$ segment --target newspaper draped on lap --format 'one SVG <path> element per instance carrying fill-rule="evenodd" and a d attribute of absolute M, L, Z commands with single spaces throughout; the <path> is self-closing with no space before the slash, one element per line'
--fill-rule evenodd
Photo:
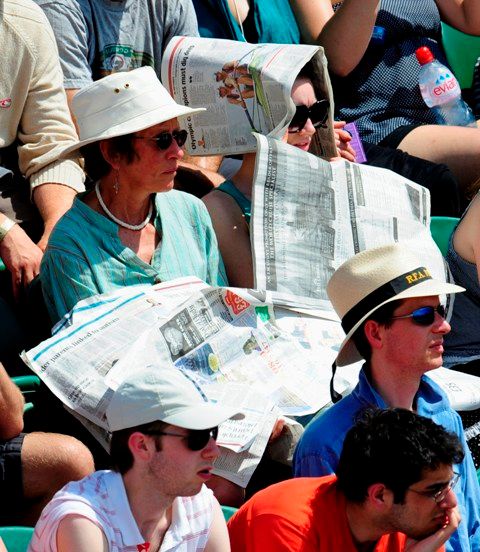
<path fill-rule="evenodd" d="M 434 277 L 445 280 L 446 270 L 443 258 L 430 234 L 430 197 L 427 189 L 388 170 L 341 161 L 331 163 L 282 142 L 256 134 L 258 144 L 252 202 L 252 220 L 250 228 L 254 262 L 255 287 L 270 292 L 274 303 L 312 312 L 333 320 L 338 320 L 326 294 L 327 283 L 335 270 L 346 260 L 362 250 L 395 242 L 406 242 L 411 249 L 422 257 Z"/>
<path fill-rule="evenodd" d="M 329 401 L 328 386 L 329 373 L 319 370 L 318 363 L 295 339 L 276 325 L 273 317 L 257 316 L 256 307 L 272 310 L 263 300 L 266 295 L 254 291 L 213 288 L 193 277 L 175 280 L 153 286 L 132 286 L 111 294 L 89 298 L 77 304 L 70 316 L 58 325 L 61 329 L 52 337 L 23 355 L 25 361 L 50 389 L 92 432 L 104 445 L 108 432 L 105 411 L 118 384 L 137 365 L 174 366 L 191 376 L 209 399 L 241 407 L 246 415 L 244 420 L 230 421 L 222 425 L 219 438 L 222 454 L 215 466 L 220 474 L 243 486 L 247 484 L 262 455 L 278 414 L 299 415 L 315 412 Z"/>
<path fill-rule="evenodd" d="M 192 37 L 174 37 L 167 46 L 162 61 L 161 80 L 175 100 L 180 104 L 191 107 L 206 107 L 207 111 L 187 117 L 178 122 L 188 131 L 187 152 L 193 155 L 238 154 L 256 151 L 256 141 L 251 132 L 256 132 L 282 138 L 295 111 L 295 107 L 291 98 L 291 89 L 298 72 L 308 63 L 308 72 L 315 87 L 317 99 L 327 99 L 330 103 L 326 124 L 318 128 L 312 144 L 312 151 L 328 159 L 337 155 L 333 130 L 333 96 L 325 57 L 322 47 L 303 45 L 252 44 L 228 40 Z"/>

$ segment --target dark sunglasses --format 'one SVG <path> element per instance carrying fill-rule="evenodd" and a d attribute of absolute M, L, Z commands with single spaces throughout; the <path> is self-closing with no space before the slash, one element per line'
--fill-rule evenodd
<path fill-rule="evenodd" d="M 153 432 L 144 432 L 145 434 L 154 436 L 159 435 L 164 435 L 178 437 L 185 439 L 188 448 L 192 451 L 198 451 L 204 449 L 212 437 L 216 441 L 218 434 L 218 427 L 202 430 L 189 430 L 189 433 L 185 435 L 177 433 L 171 432 L 151 431 Z"/>
<path fill-rule="evenodd" d="M 179 147 L 182 147 L 185 143 L 187 139 L 188 135 L 187 130 L 175 130 L 172 132 L 162 132 L 158 135 L 152 138 L 141 137 L 137 136 L 133 136 L 133 138 L 138 139 L 146 140 L 155 142 L 157 147 L 162 150 L 167 150 L 171 145 L 174 139 Z"/>
<path fill-rule="evenodd" d="M 328 116 L 329 104 L 328 100 L 317 100 L 310 108 L 304 105 L 300 105 L 296 106 L 296 111 L 288 127 L 288 131 L 292 133 L 300 132 L 304 127 L 308 119 L 310 119 L 312 124 L 315 128 L 322 126 L 324 126 Z"/>
<path fill-rule="evenodd" d="M 435 313 L 437 313 L 443 318 L 445 318 L 446 312 L 445 306 L 440 304 L 437 307 L 429 306 L 422 307 L 415 310 L 411 313 L 406 315 L 398 316 L 394 316 L 390 319 L 394 320 L 399 319 L 412 318 L 413 323 L 423 326 L 429 326 L 433 324 L 435 319 Z"/>

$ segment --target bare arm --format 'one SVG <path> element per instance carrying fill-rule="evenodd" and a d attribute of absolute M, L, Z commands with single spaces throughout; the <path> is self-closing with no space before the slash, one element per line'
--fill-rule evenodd
<path fill-rule="evenodd" d="M 59 524 L 56 537 L 57 543 L 57 552 L 109 552 L 109 546 L 105 535 L 101 529 L 95 523 L 84 517 L 77 515 L 72 515 L 64 518 Z"/>
<path fill-rule="evenodd" d="M 346 76 L 357 66 L 364 54 L 369 44 L 379 8 L 380 0 L 345 0 L 338 11 L 334 13 L 330 0 L 289 0 L 296 17 L 303 39 L 307 43 L 316 43 L 324 47 L 330 70 L 340 76 Z"/>
<path fill-rule="evenodd" d="M 11 439 L 19 434 L 23 428 L 23 413 L 24 401 L 23 396 L 19 389 L 10 378 L 2 365 L 0 363 L 0 439 L 5 440 Z"/>
<path fill-rule="evenodd" d="M 207 544 L 205 548 L 205 552 L 230 552 L 230 544 L 228 532 L 225 520 L 220 506 L 217 500 L 213 497 L 214 505 L 213 519 Z"/>
<path fill-rule="evenodd" d="M 36 205 L 44 222 L 44 232 L 38 244 L 41 250 L 45 251 L 49 236 L 56 223 L 72 205 L 76 192 L 73 188 L 60 184 L 48 183 L 34 188 L 33 198 Z"/>
<path fill-rule="evenodd" d="M 441 14 L 442 20 L 444 21 L 453 27 L 463 32 L 474 35 L 480 35 L 480 3 L 476 0 L 435 0 Z"/>
<path fill-rule="evenodd" d="M 180 163 L 180 167 L 184 167 L 193 172 L 206 179 L 211 183 L 213 187 L 216 187 L 222 183 L 225 179 L 225 177 L 217 172 L 222 158 L 221 156 L 205 157 L 194 157 L 186 154 Z"/>
<path fill-rule="evenodd" d="M 214 190 L 202 198 L 209 212 L 227 274 L 229 285 L 236 287 L 253 287 L 253 266 L 250 242 L 249 229 L 239 207 L 233 199 L 222 191 Z"/>

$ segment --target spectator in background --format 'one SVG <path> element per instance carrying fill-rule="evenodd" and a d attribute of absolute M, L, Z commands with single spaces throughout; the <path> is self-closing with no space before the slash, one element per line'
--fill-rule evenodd
<path fill-rule="evenodd" d="M 160 370 L 155 366 L 142 369 L 127 377 L 114 392 L 106 413 L 106 420 L 112 433 L 110 450 L 115 471 L 99 471 L 77 483 L 71 483 L 58 492 L 43 512 L 36 528 L 29 550 L 37 552 L 75 552 L 143 550 L 229 552 L 230 548 L 224 518 L 218 502 L 204 484 L 210 477 L 213 464 L 220 451 L 216 443 L 218 425 L 236 414 L 236 410 L 206 401 L 193 383 L 180 370 L 167 368 Z"/>
<path fill-rule="evenodd" d="M 301 38 L 297 23 L 288 0 L 193 0 L 198 22 L 199 33 L 202 37 L 211 38 L 220 38 L 257 43 L 299 44 Z"/>
<path fill-rule="evenodd" d="M 164 51 L 170 39 L 176 36 L 198 36 L 198 29 L 195 11 L 190 0 L 35 0 L 46 14 L 55 32 L 64 76 L 64 85 L 70 105 L 76 92 L 90 83 L 114 72 L 127 71 L 144 66 L 152 66 L 160 80 L 161 64 Z M 214 172 L 218 167 L 220 158 L 190 157 L 181 163 L 188 177 L 198 179 L 199 186 L 207 179 L 214 184 L 220 183 L 222 178 Z M 195 193 L 195 185 L 189 185 L 182 177 L 182 181 L 191 191 Z"/>
<path fill-rule="evenodd" d="M 57 490 L 70 481 L 81 479 L 92 472 L 94 468 L 92 455 L 84 445 L 72 437 L 58 434 L 34 432 L 26 434 L 22 433 L 24 400 L 20 390 L 11 380 L 0 363 L 0 484 L 2 500 L 0 502 L 0 525 L 33 525 L 38 518 L 42 509 Z"/>
<path fill-rule="evenodd" d="M 448 65 L 441 43 L 441 20 L 463 32 L 476 35 L 480 34 L 480 3 L 476 0 L 365 0 L 360 3 L 355 0 L 334 1 L 328 0 L 291 0 L 304 42 L 324 46 L 329 65 L 338 116 L 348 122 L 355 121 L 363 139 L 367 142 L 398 149 L 420 158 L 447 165 L 457 179 L 464 198 L 472 198 L 480 183 L 480 133 L 478 129 L 455 126 L 438 126 L 433 111 L 427 107 L 420 94 L 418 78 L 420 67 L 414 53 L 418 47 L 427 46 L 441 63 Z M 384 29 L 380 38 L 371 37 L 375 26 Z"/>
<path fill-rule="evenodd" d="M 445 310 L 438 296 L 465 291 L 461 287 L 433 279 L 428 270 L 410 251 L 405 245 L 394 244 L 363 251 L 341 265 L 333 275 L 327 286 L 327 292 L 334 308 L 341 320 L 346 337 L 340 347 L 336 362 L 336 366 L 343 366 L 364 359 L 365 363 L 360 373 L 359 382 L 350 395 L 335 404 L 310 424 L 302 436 L 294 455 L 294 473 L 296 477 L 327 475 L 337 471 L 340 453 L 347 432 L 353 424 L 357 413 L 367 406 L 407 408 L 431 419 L 459 437 L 465 452 L 464 460 L 455 468 L 460 475 L 458 498 L 463 521 L 446 545 L 448 551 L 467 552 L 480 551 L 480 490 L 471 454 L 467 446 L 460 417 L 450 406 L 447 398 L 439 386 L 424 374 L 442 365 L 443 339 L 451 328 L 445 318 Z"/>
<path fill-rule="evenodd" d="M 70 206 L 76 193 L 84 190 L 84 174 L 75 156 L 57 161 L 59 149 L 73 143 L 77 138 L 67 105 L 54 35 L 44 13 L 30 0 L 3 0 L 0 13 L 0 43 L 2 47 L 2 57 L 0 87 L 0 256 L 10 273 L 14 297 L 18 298 L 22 289 L 38 274 L 41 259 L 53 226 Z M 5 281 L 1 286 L 3 296 L 7 288 Z"/>
<path fill-rule="evenodd" d="M 477 323 L 480 313 L 480 193 L 477 193 L 450 238 L 446 259 L 455 282 L 466 288 L 466 292 L 457 298 L 454 304 L 452 316 L 452 331 L 446 337 L 445 343 L 444 366 L 475 375 L 480 375 L 480 331 Z"/>
<path fill-rule="evenodd" d="M 361 550 L 374 550 L 378 552 L 427 552 L 444 551 L 443 544 L 457 529 L 461 516 L 453 490 L 458 480 L 454 465 L 462 461 L 463 453 L 458 437 L 429 420 L 405 409 L 369 411 L 346 434 L 336 476 L 296 479 L 285 481 L 267 488 L 254 495 L 228 522 L 232 552 L 355 552 Z"/>

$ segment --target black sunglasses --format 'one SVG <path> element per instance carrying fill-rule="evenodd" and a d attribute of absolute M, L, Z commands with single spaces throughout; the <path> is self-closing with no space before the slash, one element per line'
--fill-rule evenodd
<path fill-rule="evenodd" d="M 310 108 L 304 105 L 300 105 L 296 106 L 296 111 L 288 127 L 288 131 L 292 133 L 300 132 L 304 127 L 309 118 L 315 128 L 322 126 L 324 126 L 328 116 L 329 104 L 328 100 L 317 100 Z"/>
<path fill-rule="evenodd" d="M 411 313 L 406 315 L 398 316 L 394 316 L 390 319 L 394 320 L 399 319 L 412 318 L 413 323 L 423 326 L 429 326 L 433 324 L 435 319 L 435 313 L 437 313 L 443 318 L 445 318 L 446 312 L 445 306 L 441 304 L 435 307 L 431 306 L 427 306 L 419 308 L 415 310 Z"/>
<path fill-rule="evenodd" d="M 137 136 L 133 136 L 133 138 L 138 139 L 146 140 L 155 142 L 157 147 L 162 150 L 167 150 L 175 139 L 178 147 L 182 147 L 185 143 L 187 139 L 188 135 L 187 130 L 175 130 L 171 133 L 166 131 L 162 132 L 158 135 L 152 138 L 141 137 Z"/>
<path fill-rule="evenodd" d="M 218 427 L 201 430 L 189 430 L 189 433 L 185 435 L 172 432 L 164 432 L 158 431 L 144 432 L 145 434 L 154 436 L 159 435 L 164 435 L 178 437 L 185 439 L 188 448 L 192 451 L 198 451 L 204 449 L 212 437 L 216 441 L 218 434 Z"/>

